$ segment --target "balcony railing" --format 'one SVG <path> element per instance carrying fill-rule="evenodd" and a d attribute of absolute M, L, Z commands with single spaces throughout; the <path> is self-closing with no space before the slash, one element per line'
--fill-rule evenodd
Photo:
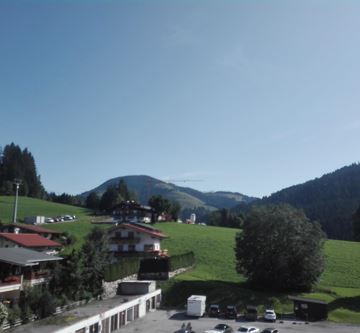
<path fill-rule="evenodd" d="M 110 238 L 110 243 L 115 244 L 136 244 L 140 242 L 140 237 L 117 237 L 115 236 Z"/>
<path fill-rule="evenodd" d="M 15 276 L 9 276 L 1 280 L 0 281 L 0 287 L 3 286 L 18 284 L 22 283 L 21 282 L 21 276 L 17 276 L 13 275 Z"/>
<path fill-rule="evenodd" d="M 35 280 L 44 278 L 45 279 L 50 277 L 50 272 L 48 271 L 33 271 L 31 272 L 26 272 L 24 275 L 24 279 L 29 280 Z"/>

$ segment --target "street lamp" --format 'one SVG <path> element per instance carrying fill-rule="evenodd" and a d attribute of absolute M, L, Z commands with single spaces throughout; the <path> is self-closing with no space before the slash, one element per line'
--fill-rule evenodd
<path fill-rule="evenodd" d="M 13 223 L 16 223 L 17 217 L 17 209 L 18 197 L 18 193 L 19 187 L 22 183 L 23 182 L 19 179 L 14 179 L 13 183 L 16 187 L 16 192 L 14 205 L 13 216 Z"/>

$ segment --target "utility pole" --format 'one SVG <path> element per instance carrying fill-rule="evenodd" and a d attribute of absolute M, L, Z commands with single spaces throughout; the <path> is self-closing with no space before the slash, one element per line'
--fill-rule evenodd
<path fill-rule="evenodd" d="M 19 179 L 14 179 L 13 183 L 16 187 L 16 192 L 14 204 L 13 217 L 13 223 L 16 223 L 17 217 L 17 213 L 18 197 L 18 193 L 19 187 L 22 183 L 23 182 Z"/>

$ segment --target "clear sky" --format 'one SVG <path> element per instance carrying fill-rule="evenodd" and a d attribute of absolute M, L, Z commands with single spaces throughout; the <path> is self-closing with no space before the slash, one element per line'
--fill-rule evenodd
<path fill-rule="evenodd" d="M 268 195 L 282 188 L 303 182 L 359 160 L 360 126 L 360 1 L 290 1 L 171 0 L 163 1 L 6 1 L 0 0 L 0 145 L 15 143 L 33 152 L 45 190 L 77 194 L 90 189 L 113 177 L 138 174 L 145 174 L 161 179 L 199 179 L 203 181 L 180 184 L 207 191 L 228 190 L 255 196 Z"/>

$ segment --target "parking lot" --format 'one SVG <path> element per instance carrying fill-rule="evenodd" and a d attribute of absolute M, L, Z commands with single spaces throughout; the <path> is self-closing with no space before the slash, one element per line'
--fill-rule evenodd
<path fill-rule="evenodd" d="M 278 320 L 276 323 L 269 323 L 260 321 L 252 322 L 248 322 L 205 317 L 197 319 L 198 318 L 189 318 L 182 312 L 158 310 L 148 314 L 146 316 L 131 323 L 117 331 L 119 333 L 147 333 L 174 333 L 180 330 L 182 324 L 190 322 L 194 332 L 201 333 L 212 328 L 219 323 L 228 323 L 235 331 L 241 326 L 256 326 L 261 330 L 267 327 L 274 327 L 278 329 L 279 333 L 288 332 L 300 332 L 323 333 L 333 332 L 334 333 L 360 333 L 360 325 L 353 325 L 337 324 L 325 321 L 311 323 L 307 324 L 301 321 L 285 320 L 281 324 Z"/>

